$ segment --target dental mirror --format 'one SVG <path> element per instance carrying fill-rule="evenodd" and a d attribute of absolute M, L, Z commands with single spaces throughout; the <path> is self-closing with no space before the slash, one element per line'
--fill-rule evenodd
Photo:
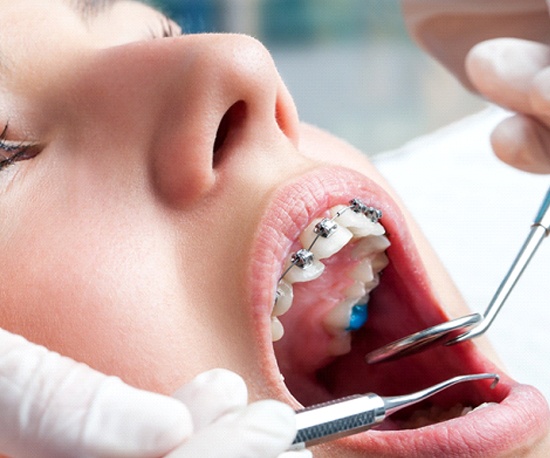
<path fill-rule="evenodd" d="M 441 342 L 445 343 L 449 341 L 454 337 L 465 332 L 482 321 L 483 317 L 480 313 L 475 313 L 438 324 L 428 328 L 392 342 L 382 347 L 367 354 L 366 359 L 369 364 L 395 359 L 421 351 L 427 346 Z"/>
<path fill-rule="evenodd" d="M 483 334 L 489 327 L 504 304 L 507 298 L 544 238 L 550 234 L 550 188 L 549 188 L 532 225 L 529 234 L 515 259 L 483 315 L 476 313 L 441 323 L 390 343 L 367 354 L 366 359 L 367 363 L 371 364 L 395 359 L 424 350 L 431 346 L 436 344 L 453 345 Z"/>

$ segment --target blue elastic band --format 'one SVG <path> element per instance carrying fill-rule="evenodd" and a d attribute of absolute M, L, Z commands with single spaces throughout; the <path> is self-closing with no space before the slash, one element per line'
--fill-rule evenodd
<path fill-rule="evenodd" d="M 368 318 L 368 304 L 364 304 L 362 305 L 356 305 L 352 308 L 350 317 L 350 321 L 347 331 L 355 331 L 361 328 L 366 322 Z"/>

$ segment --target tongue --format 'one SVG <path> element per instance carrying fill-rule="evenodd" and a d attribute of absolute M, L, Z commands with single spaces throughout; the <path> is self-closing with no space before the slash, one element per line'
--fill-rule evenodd
<path fill-rule="evenodd" d="M 289 385 L 289 379 L 296 379 L 313 378 L 317 370 L 331 362 L 338 355 L 349 351 L 349 333 L 344 331 L 338 336 L 328 333 L 322 321 L 326 314 L 345 299 L 344 291 L 354 282 L 346 274 L 357 264 L 350 257 L 352 247 L 348 245 L 337 254 L 328 259 L 322 260 L 326 267 L 322 276 L 313 281 L 294 284 L 294 300 L 291 309 L 280 318 L 285 330 L 283 338 L 274 344 L 275 351 L 281 371 Z"/>

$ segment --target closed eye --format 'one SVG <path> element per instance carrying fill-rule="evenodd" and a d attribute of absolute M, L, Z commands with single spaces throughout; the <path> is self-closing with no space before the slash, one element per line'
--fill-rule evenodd
<path fill-rule="evenodd" d="M 6 124 L 0 135 L 0 171 L 10 166 L 16 162 L 33 158 L 40 152 L 41 148 L 39 142 L 27 141 L 8 140 L 6 137 L 7 135 L 8 125 Z"/>

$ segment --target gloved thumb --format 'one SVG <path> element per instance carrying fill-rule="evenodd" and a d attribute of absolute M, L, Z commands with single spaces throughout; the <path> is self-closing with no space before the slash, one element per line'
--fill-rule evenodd
<path fill-rule="evenodd" d="M 0 453 L 20 457 L 95 457 L 99 456 L 152 457 L 164 455 L 188 438 L 192 432 L 191 418 L 187 408 L 180 402 L 169 397 L 136 389 L 125 384 L 118 378 L 106 376 L 88 367 L 0 329 Z"/>
<path fill-rule="evenodd" d="M 243 379 L 237 374 L 225 369 L 217 368 L 200 374 L 191 381 L 178 390 L 173 396 L 187 406 L 191 414 L 195 432 L 209 425 L 223 416 L 247 405 L 248 394 L 246 385 Z"/>
<path fill-rule="evenodd" d="M 295 413 L 289 406 L 280 402 L 271 400 L 265 400 L 256 402 L 232 412 L 227 413 L 213 423 L 196 432 L 186 443 L 168 455 L 169 458 L 208 457 L 241 458 L 275 458 L 288 449 L 296 434 Z"/>
<path fill-rule="evenodd" d="M 237 418 L 236 422 L 228 429 L 237 433 L 240 441 L 240 434 L 248 434 L 248 425 L 235 413 L 243 410 L 247 404 L 247 388 L 243 379 L 235 373 L 224 369 L 214 369 L 197 376 L 173 395 L 185 404 L 191 412 L 196 433 L 220 420 L 223 424 L 233 418 Z M 213 456 L 216 446 L 221 447 L 220 456 L 226 457 L 228 442 L 220 442 L 223 438 L 218 438 L 208 445 L 208 437 L 214 437 L 220 430 L 228 430 L 227 426 L 216 425 L 211 430 L 198 436 L 194 436 L 189 440 L 198 442 L 194 444 L 187 444 L 170 455 L 173 458 L 189 453 L 198 453 L 197 448 L 202 447 L 210 447 L 207 456 Z M 235 456 L 249 456 L 253 451 L 254 444 L 258 443 L 257 437 L 247 436 L 245 440 L 236 444 L 234 450 Z M 277 458 L 311 458 L 311 452 L 307 450 L 289 452 L 278 454 L 278 451 L 286 450 L 288 443 L 288 437 L 284 435 L 285 439 L 274 453 Z M 290 429 L 294 433 L 295 428 L 294 423 L 287 424 L 283 422 L 282 426 L 284 430 Z M 268 436 L 277 435 L 277 427 L 275 424 L 274 429 L 269 429 L 265 432 Z M 254 416 L 254 412 L 248 411 L 247 416 Z M 279 403 L 275 403 L 276 408 L 280 407 Z M 259 456 L 266 456 L 263 451 Z M 284 405 L 283 410 L 288 411 Z M 259 407 L 255 406 L 252 411 Z M 244 432 L 240 430 L 244 427 Z"/>

